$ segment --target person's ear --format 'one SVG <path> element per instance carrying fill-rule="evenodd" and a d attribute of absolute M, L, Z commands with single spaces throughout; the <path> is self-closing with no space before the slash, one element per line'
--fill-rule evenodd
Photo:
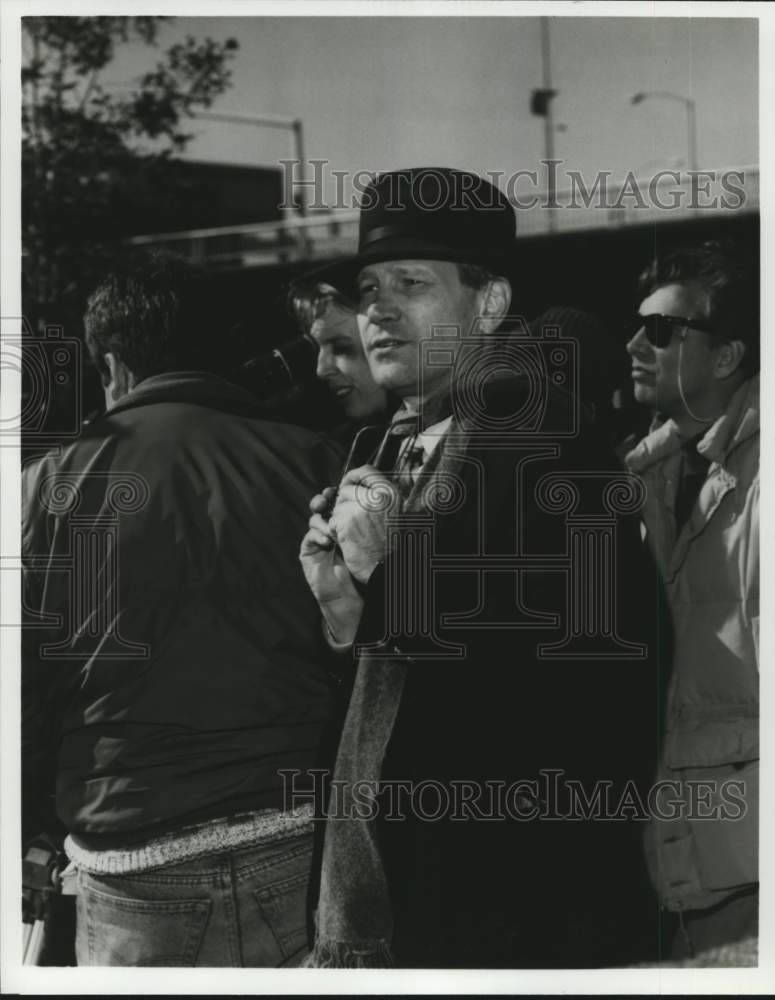
<path fill-rule="evenodd" d="M 746 350 L 744 343 L 738 340 L 733 340 L 722 343 L 718 350 L 714 367 L 714 373 L 717 379 L 725 379 L 731 376 L 739 369 Z"/>
<path fill-rule="evenodd" d="M 480 292 L 481 298 L 479 314 L 480 318 L 478 326 L 481 333 L 489 334 L 496 330 L 503 319 L 508 313 L 512 294 L 510 282 L 506 278 L 496 277 L 489 281 L 486 287 Z"/>
<path fill-rule="evenodd" d="M 104 360 L 109 372 L 108 376 L 103 376 L 103 384 L 105 391 L 107 405 L 117 402 L 134 387 L 135 381 L 131 373 L 124 363 L 111 352 L 106 352 Z"/>

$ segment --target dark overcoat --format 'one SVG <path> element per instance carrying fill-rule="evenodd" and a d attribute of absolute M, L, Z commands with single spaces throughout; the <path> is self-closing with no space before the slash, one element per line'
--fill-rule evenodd
<path fill-rule="evenodd" d="M 573 396 L 547 388 L 537 408 L 530 403 L 534 387 L 526 377 L 487 382 L 478 400 L 461 407 L 395 523 L 396 545 L 370 578 L 357 646 L 361 654 L 402 657 L 407 665 L 405 685 L 383 767 L 379 835 L 395 923 L 393 951 L 399 966 L 519 967 L 602 966 L 636 961 L 658 950 L 655 903 L 644 872 L 641 842 L 659 742 L 659 717 L 669 646 L 666 621 L 660 626 L 660 583 L 639 531 L 637 477 L 628 477 Z"/>

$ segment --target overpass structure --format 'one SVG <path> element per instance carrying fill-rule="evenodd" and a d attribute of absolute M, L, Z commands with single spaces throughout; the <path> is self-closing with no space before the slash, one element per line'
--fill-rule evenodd
<path fill-rule="evenodd" d="M 648 224 L 708 220 L 714 216 L 730 218 L 759 212 L 759 167 L 750 166 L 692 172 L 662 171 L 651 177 L 629 177 L 613 184 L 605 175 L 599 175 L 589 187 L 580 182 L 555 192 L 552 204 L 548 204 L 547 192 L 508 192 L 517 213 L 518 239 L 555 235 L 586 230 L 612 230 Z M 127 241 L 130 245 L 170 250 L 214 271 L 234 271 L 278 265 L 311 264 L 354 253 L 357 245 L 358 210 L 332 210 L 292 216 L 276 221 L 135 236 Z"/>

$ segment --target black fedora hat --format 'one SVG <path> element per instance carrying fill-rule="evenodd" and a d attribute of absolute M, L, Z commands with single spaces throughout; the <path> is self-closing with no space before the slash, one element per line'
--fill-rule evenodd
<path fill-rule="evenodd" d="M 359 271 L 368 264 L 401 259 L 436 260 L 475 264 L 502 274 L 510 265 L 516 234 L 516 221 L 514 209 L 499 188 L 476 174 L 445 167 L 422 167 L 379 173 L 363 191 L 360 214 L 358 250 L 356 254 L 310 271 L 306 276 L 310 280 L 328 282 L 346 292 L 351 291 Z"/>

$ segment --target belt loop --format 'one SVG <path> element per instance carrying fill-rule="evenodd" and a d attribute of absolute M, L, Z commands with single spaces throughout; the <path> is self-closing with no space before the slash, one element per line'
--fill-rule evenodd
<path fill-rule="evenodd" d="M 695 953 L 691 938 L 684 920 L 684 914 L 682 910 L 678 911 L 680 929 L 686 944 L 690 958 L 696 958 Z"/>
<path fill-rule="evenodd" d="M 63 896 L 72 895 L 78 895 L 79 873 L 76 863 L 71 861 L 61 874 L 61 893 Z"/>

